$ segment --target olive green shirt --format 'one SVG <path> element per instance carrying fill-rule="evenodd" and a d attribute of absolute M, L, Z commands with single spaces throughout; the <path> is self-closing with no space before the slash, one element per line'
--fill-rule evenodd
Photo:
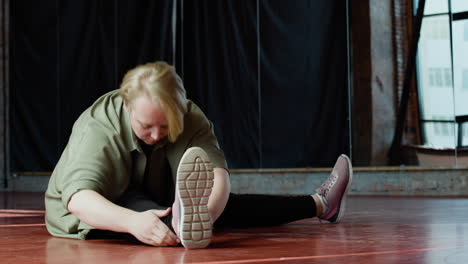
<path fill-rule="evenodd" d="M 87 189 L 96 191 L 112 202 L 116 201 L 126 190 L 130 182 L 130 178 L 143 179 L 147 163 L 147 159 L 131 127 L 129 115 L 124 106 L 122 98 L 118 94 L 117 89 L 102 96 L 78 118 L 73 127 L 69 141 L 51 176 L 45 196 L 46 215 L 45 220 L 47 229 L 53 236 L 85 239 L 92 227 L 82 222 L 67 210 L 68 203 L 73 194 L 81 190 Z M 193 102 L 187 101 L 188 112 L 184 115 L 184 130 L 173 144 L 166 139 L 162 140 L 156 144 L 150 158 L 151 162 L 146 177 L 150 177 L 145 182 L 145 189 L 150 193 L 155 192 L 162 186 L 154 186 L 152 179 L 161 175 L 163 169 L 161 159 L 166 159 L 173 177 L 175 177 L 179 162 L 186 149 L 193 146 L 201 147 L 206 151 L 214 167 L 228 169 L 223 152 L 220 149 L 213 130 L 213 125 Z"/>

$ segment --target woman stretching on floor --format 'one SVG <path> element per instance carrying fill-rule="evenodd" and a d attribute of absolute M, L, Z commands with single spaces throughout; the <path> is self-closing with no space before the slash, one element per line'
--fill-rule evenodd
<path fill-rule="evenodd" d="M 84 239 L 118 237 L 133 237 L 146 244 L 157 246 L 175 246 L 180 243 L 187 248 L 203 248 L 208 246 L 211 240 L 213 227 L 242 227 L 279 225 L 306 218 L 318 217 L 331 223 L 338 223 L 343 218 L 347 193 L 352 181 L 352 168 L 349 158 L 344 155 L 339 157 L 330 176 L 312 195 L 297 196 L 241 195 L 230 193 L 229 175 L 224 155 L 214 134 L 213 125 L 196 105 L 187 99 L 183 84 L 173 67 L 163 62 L 156 62 L 138 66 L 126 74 L 119 89 L 103 95 L 79 117 L 75 123 L 68 143 L 52 174 L 45 197 L 47 229 L 53 236 Z"/>

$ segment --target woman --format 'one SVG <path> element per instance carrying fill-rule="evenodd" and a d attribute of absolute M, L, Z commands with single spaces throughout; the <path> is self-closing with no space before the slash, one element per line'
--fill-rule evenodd
<path fill-rule="evenodd" d="M 346 195 L 352 180 L 352 170 L 349 158 L 344 155 L 340 156 L 330 176 L 314 195 L 294 196 L 241 195 L 230 194 L 229 174 L 224 155 L 214 134 L 213 125 L 193 102 L 187 100 L 182 81 L 172 66 L 163 61 L 141 65 L 131 70 L 124 76 L 120 89 L 108 93 L 99 98 L 91 107 L 84 111 L 75 123 L 68 143 L 51 177 L 45 198 L 47 230 L 54 236 L 85 239 L 129 234 L 145 244 L 157 246 L 174 246 L 181 242 L 186 248 L 203 248 L 209 245 L 212 235 L 212 226 L 235 227 L 278 225 L 309 217 L 316 217 L 336 224 L 343 218 Z"/>

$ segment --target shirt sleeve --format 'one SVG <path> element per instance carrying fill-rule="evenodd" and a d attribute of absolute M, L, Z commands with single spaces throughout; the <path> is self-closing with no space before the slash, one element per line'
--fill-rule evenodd
<path fill-rule="evenodd" d="M 66 157 L 59 173 L 62 192 L 62 203 L 66 209 L 73 194 L 81 190 L 87 189 L 95 191 L 112 201 L 117 191 L 115 187 L 121 185 L 119 182 L 123 179 L 119 179 L 117 171 L 125 170 L 120 164 L 124 163 L 119 160 L 119 154 L 118 143 L 111 140 L 111 133 L 98 125 L 91 123 L 77 135 L 73 135 L 66 150 Z"/>
<path fill-rule="evenodd" d="M 227 163 L 223 152 L 220 148 L 216 137 L 214 131 L 214 127 L 212 122 L 207 120 L 207 122 L 201 126 L 199 130 L 194 135 L 189 143 L 189 147 L 199 147 L 205 150 L 208 155 L 209 156 L 214 168 L 221 168 L 228 169 Z"/>

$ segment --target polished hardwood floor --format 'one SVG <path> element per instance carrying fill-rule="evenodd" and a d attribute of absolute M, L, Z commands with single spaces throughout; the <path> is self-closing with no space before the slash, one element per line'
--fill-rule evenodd
<path fill-rule="evenodd" d="M 216 230 L 214 239 L 209 248 L 198 250 L 186 250 L 182 247 L 164 248 L 157 248 L 122 240 L 96 240 L 86 241 L 56 238 L 50 236 L 45 229 L 43 195 L 39 193 L 11 193 L 5 192 L 0 194 L 0 263 L 190 263 L 378 263 L 468 263 L 468 198 L 424 198 L 351 196 L 348 201 L 348 210 L 343 222 L 337 225 L 321 224 L 315 219 L 303 220 L 279 227 L 223 230 Z"/>

